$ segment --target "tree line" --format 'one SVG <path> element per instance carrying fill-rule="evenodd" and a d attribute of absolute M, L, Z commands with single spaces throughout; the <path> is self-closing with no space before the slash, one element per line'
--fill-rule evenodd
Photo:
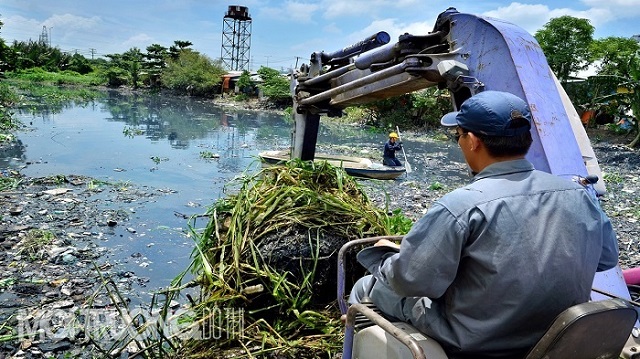
<path fill-rule="evenodd" d="M 134 47 L 121 54 L 109 54 L 104 58 L 88 59 L 79 54 L 68 54 L 42 41 L 15 41 L 8 46 L 0 36 L 0 73 L 19 73 L 25 71 L 40 71 L 61 72 L 83 76 L 94 76 L 97 83 L 109 86 L 129 86 L 133 88 L 169 89 L 177 93 L 198 96 L 212 96 L 220 93 L 222 77 L 226 72 L 220 59 L 214 60 L 191 48 L 192 42 L 177 40 L 169 47 L 151 43 L 144 51 Z M 568 16 L 552 19 L 534 34 L 552 70 L 566 89 L 577 109 L 615 118 L 624 118 L 631 110 L 636 117 L 640 110 L 640 43 L 633 38 L 613 37 L 593 39 L 594 29 L 589 20 Z M 355 113 L 369 124 L 383 128 L 400 124 L 404 127 L 422 127 L 431 123 L 450 108 L 445 92 L 435 89 L 428 89 L 389 100 L 378 101 L 346 113 Z M 262 84 L 253 83 L 247 71 L 237 81 L 243 98 L 252 95 L 251 89 L 260 88 L 264 95 L 283 106 L 291 104 L 288 81 L 275 69 L 261 67 L 258 71 L 262 78 Z M 576 75 L 587 69 L 594 69 L 596 74 L 583 81 L 576 79 Z M 632 128 L 638 135 L 638 121 L 631 120 Z M 640 135 L 630 143 L 634 146 L 639 145 Z"/>
<path fill-rule="evenodd" d="M 640 136 L 638 118 L 640 111 L 640 42 L 634 38 L 610 37 L 599 39 L 593 39 L 594 29 L 589 20 L 567 16 L 552 19 L 539 30 L 534 35 L 547 59 L 550 67 L 563 85 L 576 108 L 594 116 L 586 118 L 587 126 L 592 125 L 596 116 L 605 116 L 611 119 L 617 119 L 621 122 L 610 124 L 611 128 L 617 131 L 635 132 L 637 134 L 630 143 L 631 147 L 639 146 Z M 583 80 L 575 77 L 581 72 L 589 69 L 596 73 Z M 633 113 L 635 119 L 630 117 L 628 113 Z"/>
<path fill-rule="evenodd" d="M 196 96 L 211 97 L 221 93 L 222 76 L 227 73 L 220 59 L 215 60 L 193 49 L 190 41 L 176 40 L 169 48 L 158 44 L 151 44 L 143 50 L 134 47 L 120 54 L 108 54 L 103 58 L 89 59 L 78 53 L 72 54 L 51 46 L 45 41 L 18 41 L 8 44 L 0 37 L 0 72 L 8 77 L 13 76 L 18 77 L 24 73 L 30 74 L 43 72 L 63 73 L 69 75 L 85 76 L 95 78 L 89 83 L 113 87 L 128 86 L 134 89 L 143 87 L 150 89 L 169 89 L 176 93 Z M 257 73 L 262 73 L 267 80 L 263 82 L 266 92 L 278 100 L 283 96 L 290 98 L 288 91 L 288 83 L 274 77 L 274 73 L 279 74 L 276 70 L 268 68 L 260 68 Z M 283 94 L 280 88 L 287 88 L 287 93 Z M 3 24 L 0 20 L 0 31 Z"/>

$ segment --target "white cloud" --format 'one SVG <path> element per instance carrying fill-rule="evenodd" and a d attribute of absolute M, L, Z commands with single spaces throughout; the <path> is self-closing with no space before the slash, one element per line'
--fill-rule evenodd
<path fill-rule="evenodd" d="M 594 8 L 582 11 L 565 8 L 550 9 L 547 5 L 537 4 L 525 4 L 514 2 L 505 7 L 500 7 L 495 10 L 485 12 L 482 15 L 502 19 L 508 19 L 508 21 L 521 27 L 533 34 L 544 26 L 551 19 L 567 15 L 572 17 L 588 19 L 593 26 L 597 26 L 610 21 L 611 15 L 606 9 Z"/>
<path fill-rule="evenodd" d="M 43 23 L 52 33 L 52 43 L 61 44 L 74 43 L 76 39 L 81 38 L 85 39 L 94 36 L 98 36 L 104 27 L 103 26 L 101 18 L 97 16 L 89 17 L 82 17 L 69 14 L 57 15 L 57 14 L 46 19 Z"/>
<path fill-rule="evenodd" d="M 342 31 L 335 23 L 332 23 L 328 24 L 323 27 L 323 31 L 324 33 L 333 34 L 338 34 L 342 33 Z"/>
<path fill-rule="evenodd" d="M 358 0 L 349 1 L 349 2 L 341 0 L 325 0 L 322 7 L 324 10 L 324 17 L 331 19 L 339 17 L 345 17 L 358 14 L 363 15 L 370 13 L 370 9 L 371 3 L 368 7 L 366 1 Z"/>
<path fill-rule="evenodd" d="M 396 42 L 399 34 L 396 33 L 399 27 L 395 19 L 391 18 L 389 19 L 377 20 L 373 21 L 370 25 L 348 36 L 349 43 L 344 45 L 351 45 L 351 44 L 362 40 L 380 31 L 387 31 L 391 37 L 391 43 Z M 387 30 L 391 29 L 391 31 Z"/>
<path fill-rule="evenodd" d="M 541 4 L 525 4 L 517 2 L 510 3 L 508 6 L 503 6 L 491 11 L 484 12 L 483 15 L 507 20 L 523 28 L 531 33 L 534 33 L 541 28 L 551 19 L 566 15 L 578 18 L 588 19 L 593 26 L 597 28 L 611 22 L 626 18 L 631 18 L 640 16 L 640 0 L 613 0 L 609 1 L 595 0 L 583 0 L 582 3 L 590 7 L 585 10 L 577 10 L 565 7 L 561 8 L 550 8 L 549 6 Z"/>
<path fill-rule="evenodd" d="M 154 38 L 144 33 L 140 33 L 142 34 L 137 34 L 129 38 L 122 43 L 122 47 L 126 49 L 125 52 L 133 47 L 137 47 L 139 49 L 144 51 L 145 48 L 151 44 L 156 42 Z"/>
<path fill-rule="evenodd" d="M 394 18 L 389 18 L 387 19 L 373 20 L 370 25 L 348 36 L 348 39 L 352 42 L 356 42 L 361 40 L 380 31 L 384 31 L 388 32 L 391 38 L 391 43 L 397 42 L 400 35 L 407 33 L 414 35 L 425 35 L 432 31 L 435 22 L 435 18 L 432 20 L 426 20 L 422 22 L 405 23 L 401 22 Z"/>
<path fill-rule="evenodd" d="M 549 21 L 551 17 L 551 11 L 548 6 L 539 4 L 535 5 L 516 3 L 512 3 L 505 7 L 500 7 L 495 10 L 485 12 L 481 15 L 501 19 L 508 19 L 509 22 L 521 27 L 532 34 L 542 27 L 545 23 Z"/>
<path fill-rule="evenodd" d="M 356 16 L 360 17 L 365 16 L 374 16 L 382 14 L 388 14 L 391 8 L 392 10 L 397 13 L 396 9 L 401 9 L 405 11 L 409 11 L 419 6 L 423 5 L 420 0 L 352 0 L 348 1 L 340 0 L 325 0 L 321 3 L 324 10 L 324 17 L 329 19 L 341 17 Z"/>
<path fill-rule="evenodd" d="M 41 22 L 16 15 L 17 16 L 10 16 L 2 19 L 4 24 L 1 30 L 0 34 L 3 39 L 11 41 L 15 39 L 19 41 L 25 41 L 29 39 L 37 40 L 41 32 L 43 24 Z"/>
<path fill-rule="evenodd" d="M 605 1 L 597 0 L 582 0 L 582 3 L 595 9 L 605 9 L 607 10 L 616 16 L 625 17 L 623 18 L 634 17 L 640 15 L 640 0 L 609 0 Z"/>
<path fill-rule="evenodd" d="M 426 35 L 433 30 L 436 20 L 435 16 L 434 19 L 421 22 L 416 22 L 408 24 L 399 29 L 398 30 L 400 34 L 407 33 L 414 35 Z"/>
<path fill-rule="evenodd" d="M 76 16 L 71 14 L 67 14 L 59 15 L 55 14 L 44 21 L 44 25 L 48 26 L 52 26 L 65 27 L 71 29 L 80 30 L 84 30 L 94 28 L 100 25 L 102 21 L 99 16 L 85 17 Z"/>
<path fill-rule="evenodd" d="M 320 9 L 320 5 L 314 4 L 308 4 L 292 1 L 286 1 L 282 7 L 264 7 L 259 10 L 261 16 L 267 17 L 271 20 L 278 19 L 285 21 L 290 21 L 298 23 L 313 23 L 314 13 Z"/>
<path fill-rule="evenodd" d="M 72 51 L 78 44 L 86 39 L 93 39 L 94 46 L 105 40 L 100 36 L 103 26 L 101 18 L 97 16 L 89 17 L 84 17 L 67 14 L 55 14 L 41 21 L 16 15 L 2 19 L 5 24 L 0 35 L 9 41 L 18 40 L 18 41 L 37 40 L 46 28 L 52 46 L 61 46 L 64 51 Z"/>

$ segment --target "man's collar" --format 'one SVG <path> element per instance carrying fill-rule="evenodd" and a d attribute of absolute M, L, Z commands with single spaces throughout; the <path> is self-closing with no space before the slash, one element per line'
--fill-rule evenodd
<path fill-rule="evenodd" d="M 532 163 L 525 159 L 515 159 L 517 160 L 512 160 L 496 162 L 484 168 L 481 172 L 474 176 L 473 181 L 476 181 L 484 178 L 515 173 L 521 172 L 532 171 L 534 170 Z"/>

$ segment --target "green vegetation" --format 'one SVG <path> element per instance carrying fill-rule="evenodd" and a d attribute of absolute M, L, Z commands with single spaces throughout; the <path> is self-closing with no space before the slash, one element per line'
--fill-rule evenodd
<path fill-rule="evenodd" d="M 212 152 L 210 151 L 201 151 L 200 153 L 200 157 L 204 159 L 215 159 L 220 157 L 220 155 Z"/>
<path fill-rule="evenodd" d="M 100 85 L 104 83 L 104 79 L 99 76 L 95 73 L 87 74 L 82 74 L 72 71 L 67 70 L 58 72 L 54 71 L 49 71 L 39 67 L 35 67 L 27 69 L 15 71 L 7 74 L 8 79 L 15 79 L 24 82 L 34 83 L 46 85 L 60 85 L 83 86 L 91 87 Z"/>
<path fill-rule="evenodd" d="M 12 89 L 4 82 L 0 82 L 0 145 L 1 143 L 13 140 L 13 136 L 9 132 L 14 129 L 19 125 L 12 117 L 11 107 L 17 102 L 18 97 Z M 5 43 L 3 39 L 0 38 L 0 76 L 8 68 L 10 59 L 9 57 L 10 49 Z M 0 188 L 5 186 L 5 179 L 0 177 L 1 180 L 0 184 Z M 4 24 L 0 19 L 0 30 Z"/>
<path fill-rule="evenodd" d="M 248 99 L 248 95 L 255 92 L 255 85 L 251 79 L 250 74 L 247 70 L 244 70 L 241 75 L 238 79 L 237 84 L 236 84 L 240 91 L 240 96 L 244 96 L 243 100 Z"/>
<path fill-rule="evenodd" d="M 397 125 L 403 128 L 421 128 L 433 126 L 439 126 L 440 119 L 443 115 L 452 110 L 449 97 L 447 92 L 434 87 L 402 95 L 397 97 L 376 101 L 363 107 L 370 113 L 363 118 L 366 120 L 365 124 L 386 130 L 394 130 Z"/>
<path fill-rule="evenodd" d="M 68 180 L 65 175 L 61 174 L 57 174 L 59 175 L 52 175 L 40 178 L 37 178 L 33 180 L 34 183 L 46 185 L 63 185 L 63 184 L 68 182 Z"/>
<path fill-rule="evenodd" d="M 280 105 L 289 105 L 292 103 L 289 79 L 281 75 L 277 70 L 262 66 L 257 72 L 261 76 L 263 83 L 259 86 L 262 90 L 265 96 L 267 96 L 273 103 Z"/>
<path fill-rule="evenodd" d="M 629 144 L 630 147 L 637 147 L 640 143 L 640 122 L 637 114 L 640 114 L 640 50 L 638 50 L 635 57 L 631 58 L 629 62 L 630 66 L 630 71 L 627 76 L 619 75 L 601 75 L 590 78 L 590 82 L 596 82 L 603 83 L 611 87 L 615 88 L 615 90 L 604 94 L 595 98 L 594 102 L 600 103 L 602 108 L 606 105 L 613 107 L 617 118 L 623 118 L 628 117 L 627 111 L 632 110 L 636 120 L 632 122 L 633 126 L 629 129 L 620 128 L 615 122 L 611 128 L 614 132 L 621 133 L 629 133 L 635 131 L 636 135 Z"/>
<path fill-rule="evenodd" d="M 604 178 L 604 180 L 610 184 L 620 184 L 624 181 L 620 174 L 616 173 L 605 173 Z"/>
<path fill-rule="evenodd" d="M 628 146 L 635 147 L 640 145 L 640 123 L 637 119 L 640 112 L 640 43 L 630 38 L 611 37 L 593 40 L 594 27 L 587 20 L 567 16 L 552 19 L 535 35 L 548 61 L 551 68 L 563 84 L 576 108 L 611 115 L 616 121 L 627 116 L 628 111 L 632 109 L 635 119 L 632 130 L 627 132 L 635 132 L 635 136 Z M 597 74 L 580 83 L 567 82 L 567 79 L 590 66 L 596 66 Z M 620 130 L 617 126 L 613 125 L 608 127 L 616 132 Z"/>
<path fill-rule="evenodd" d="M 349 107 L 344 110 L 342 117 L 331 121 L 342 123 L 356 123 L 368 126 L 382 132 L 394 130 L 396 126 L 415 129 L 433 127 L 437 127 L 442 116 L 452 110 L 448 93 L 433 87 L 422 90 L 383 100 L 375 101 L 369 104 Z"/>
<path fill-rule="evenodd" d="M 16 189 L 21 182 L 23 180 L 17 175 L 4 176 L 3 174 L 0 174 L 0 191 L 6 191 Z"/>
<path fill-rule="evenodd" d="M 603 39 L 594 40 L 591 45 L 590 50 L 592 58 L 599 60 L 599 75 L 619 75 L 625 77 L 631 76 L 636 67 L 633 62 L 637 56 L 637 52 L 640 50 L 640 42 L 630 38 L 612 37 L 608 37 Z"/>
<path fill-rule="evenodd" d="M 110 185 L 110 183 L 106 181 L 95 179 L 91 179 L 87 184 L 87 189 L 90 190 L 95 190 L 105 185 Z"/>
<path fill-rule="evenodd" d="M 17 41 L 9 46 L 0 38 L 0 69 L 8 78 L 24 82 L 60 86 L 87 87 L 102 86 L 159 89 L 166 88 L 182 95 L 212 97 L 220 93 L 221 76 L 225 73 L 220 61 L 210 59 L 193 49 L 191 41 L 177 40 L 169 47 L 154 43 L 144 49 L 132 48 L 121 54 L 108 54 L 106 58 L 88 59 L 79 54 L 66 53 L 41 41 Z M 615 99 L 604 97 L 614 94 L 615 88 L 599 86 L 596 90 L 591 81 L 582 85 L 569 84 L 566 80 L 577 72 L 598 63 L 598 75 L 615 76 L 616 85 L 630 90 L 623 94 L 614 96 L 616 101 L 621 100 L 623 109 L 629 109 L 639 102 L 635 97 L 640 91 L 630 91 L 637 87 L 640 55 L 637 42 L 631 39 L 617 38 L 593 39 L 594 28 L 588 20 L 569 16 L 562 16 L 551 20 L 535 33 L 535 37 L 546 56 L 551 68 L 562 82 L 577 108 L 600 110 L 607 103 Z M 416 129 L 437 125 L 437 120 L 442 114 L 451 110 L 447 92 L 436 87 L 345 110 L 345 121 L 354 120 L 386 131 L 397 126 Z M 237 84 L 241 92 L 234 100 L 245 101 L 256 95 L 256 85 L 268 100 L 280 109 L 291 105 L 289 78 L 279 71 L 266 67 L 262 67 L 257 71 L 263 82 L 257 85 L 251 81 L 250 75 L 246 70 L 240 77 Z M 632 147 L 640 143 L 640 133 L 637 120 L 634 130 L 637 135 L 631 143 Z M 6 122 L 7 109 L 0 108 L 0 120 Z M 55 102 L 57 95 L 41 96 Z M 28 85 L 23 83 L 15 85 L 26 91 Z M 79 97 L 91 97 L 87 93 Z M 615 109 L 617 115 L 622 109 Z"/>
<path fill-rule="evenodd" d="M 0 38 L 0 73 L 1 73 L 6 70 L 6 68 L 8 64 L 7 60 L 8 60 L 7 56 L 10 52 L 10 48 L 7 46 L 2 38 Z M 4 24 L 0 19 L 0 30 Z"/>
<path fill-rule="evenodd" d="M 104 96 L 104 93 L 90 88 L 80 87 L 62 87 L 46 84 L 40 84 L 22 81 L 11 82 L 18 92 L 23 94 L 22 100 L 20 105 L 25 108 L 46 106 L 50 112 L 57 113 L 70 102 L 81 103 L 85 103 Z"/>
<path fill-rule="evenodd" d="M 357 182 L 342 170 L 325 163 L 290 161 L 286 165 L 265 168 L 255 175 L 239 179 L 237 192 L 216 202 L 207 212 L 209 220 L 205 228 L 197 229 L 192 225 L 192 236 L 197 240 L 190 268 L 200 286 L 202 301 L 198 303 L 196 312 L 210 313 L 212 308 L 242 308 L 244 312 L 244 331 L 226 340 L 203 340 L 190 342 L 181 351 L 187 356 L 191 353 L 210 357 L 219 356 L 228 348 L 244 348 L 245 355 L 258 356 L 276 350 L 287 358 L 302 355 L 306 357 L 330 356 L 341 349 L 341 322 L 335 308 L 326 305 L 336 297 L 334 281 L 337 249 L 348 240 L 369 236 L 392 234 L 401 227 L 405 231 L 409 220 L 397 211 L 391 217 L 370 202 Z M 175 284 L 179 285 L 183 277 L 179 277 Z M 230 324 L 222 322 L 220 328 Z"/>
<path fill-rule="evenodd" d="M 413 225 L 413 221 L 402 213 L 402 210 L 398 208 L 392 211 L 391 215 L 387 218 L 387 225 L 389 233 L 396 234 L 406 234 L 410 230 Z"/>
<path fill-rule="evenodd" d="M 352 106 L 347 108 L 343 112 L 343 116 L 339 118 L 334 119 L 333 122 L 340 123 L 348 123 L 365 124 L 371 121 L 371 113 L 368 109 L 363 106 Z"/>
<path fill-rule="evenodd" d="M 128 137 L 131 138 L 132 138 L 136 136 L 144 135 L 145 134 L 145 130 L 140 128 L 134 127 L 129 127 L 125 126 L 125 127 L 123 130 L 123 134 Z"/>
<path fill-rule="evenodd" d="M 547 58 L 548 64 L 561 82 L 566 82 L 570 75 L 587 68 L 590 64 L 590 47 L 593 40 L 592 36 L 594 32 L 594 28 L 587 19 L 582 19 L 569 16 L 562 16 L 551 20 L 535 33 L 535 37 Z"/>
<path fill-rule="evenodd" d="M 158 165 L 163 159 L 161 157 L 157 156 L 151 156 L 150 158 L 154 163 L 154 164 Z"/>
<path fill-rule="evenodd" d="M 26 255 L 33 260 L 39 259 L 41 254 L 41 250 L 46 246 L 52 243 L 55 238 L 54 233 L 48 230 L 32 229 L 27 232 L 25 237 L 23 238 L 19 247 L 20 248 L 19 253 L 23 255 Z"/>
<path fill-rule="evenodd" d="M 18 101 L 18 97 L 14 91 L 10 88 L 8 84 L 4 82 L 0 82 L 0 143 L 13 140 L 13 136 L 9 132 L 19 127 L 19 122 L 13 118 L 13 115 L 10 108 Z"/>
<path fill-rule="evenodd" d="M 220 63 L 213 61 L 206 56 L 192 50 L 187 49 L 180 52 L 177 59 L 169 59 L 161 77 L 163 84 L 168 88 L 183 94 L 204 96 L 216 93 L 216 87 L 220 82 L 222 76 L 225 72 Z"/>
<path fill-rule="evenodd" d="M 11 323 L 15 322 L 15 314 L 5 319 L 4 323 L 0 323 L 0 343 L 6 342 L 13 341 L 19 338 L 17 329 L 11 326 Z M 3 289 L 12 285 L 16 282 L 16 278 L 8 277 L 0 280 L 0 289 Z"/>
<path fill-rule="evenodd" d="M 198 96 L 212 96 L 219 93 L 219 84 L 224 71 L 219 62 L 211 60 L 188 47 L 192 45 L 190 41 L 175 41 L 173 46 L 167 48 L 155 43 L 147 47 L 146 52 L 134 47 L 121 54 L 108 54 L 105 59 L 86 59 L 82 55 L 66 53 L 41 41 L 14 42 L 10 47 L 0 40 L 0 71 L 4 71 L 8 78 L 25 82 L 51 85 L 78 86 L 86 87 L 105 86 L 117 87 L 122 86 L 129 86 L 135 89 L 143 86 L 154 89 L 164 87 L 180 93 Z"/>

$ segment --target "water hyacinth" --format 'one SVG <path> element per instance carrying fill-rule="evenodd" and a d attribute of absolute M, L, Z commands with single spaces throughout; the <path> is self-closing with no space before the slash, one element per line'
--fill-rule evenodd
<path fill-rule="evenodd" d="M 274 351 L 300 357 L 301 349 L 313 358 L 322 353 L 335 354 L 341 346 L 341 326 L 335 304 L 336 255 L 340 247 L 349 240 L 370 236 L 389 235 L 392 224 L 397 222 L 398 213 L 391 217 L 371 203 L 356 180 L 340 169 L 323 162 L 307 162 L 293 160 L 282 166 L 266 167 L 254 175 L 239 179 L 235 193 L 217 201 L 207 212 L 209 220 L 205 228 L 195 229 L 195 221 L 191 226 L 196 242 L 191 268 L 201 289 L 200 308 L 228 307 L 242 307 L 245 311 L 245 331 L 233 340 L 212 342 L 194 341 L 188 347 L 194 352 L 205 350 L 210 353 L 230 347 L 243 348 L 244 355 L 250 356 Z"/>

